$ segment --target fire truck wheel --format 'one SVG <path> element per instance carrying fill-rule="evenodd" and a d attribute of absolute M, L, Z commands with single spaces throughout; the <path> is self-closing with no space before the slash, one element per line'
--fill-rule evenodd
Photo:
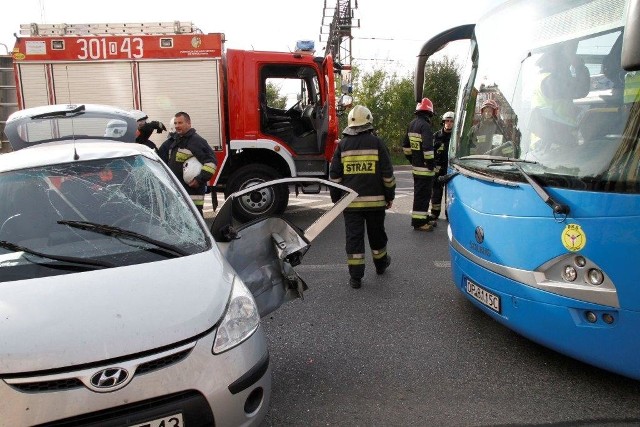
<path fill-rule="evenodd" d="M 246 194 L 234 201 L 233 210 L 233 215 L 235 219 L 241 222 L 246 222 L 267 215 L 278 215 L 283 213 L 288 205 L 289 195 L 288 187 L 280 185 L 275 187 L 266 187 L 258 191 Z M 225 196 L 248 187 L 268 181 L 283 178 L 275 169 L 268 166 L 255 164 L 250 164 L 238 169 L 229 179 L 227 189 Z"/>

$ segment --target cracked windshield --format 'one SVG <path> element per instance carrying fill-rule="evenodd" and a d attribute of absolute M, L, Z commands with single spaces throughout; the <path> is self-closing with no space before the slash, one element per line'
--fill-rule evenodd
<path fill-rule="evenodd" d="M 188 203 L 158 163 L 143 156 L 134 156 L 123 158 L 105 159 L 26 169 L 0 174 L 0 199 L 15 201 L 0 205 L 0 280 L 5 281 L 69 273 L 77 269 L 132 265 L 201 252 L 207 249 L 210 244 L 203 229 L 195 219 Z"/>

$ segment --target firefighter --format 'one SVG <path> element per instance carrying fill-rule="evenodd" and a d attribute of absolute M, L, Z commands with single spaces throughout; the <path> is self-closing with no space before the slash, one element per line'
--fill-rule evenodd
<path fill-rule="evenodd" d="M 446 174 L 448 165 L 448 150 L 454 122 L 455 115 L 451 110 L 442 115 L 442 128 L 434 134 L 435 170 L 431 200 L 431 209 L 428 217 L 428 221 L 433 227 L 437 227 L 437 221 L 441 212 L 441 205 L 444 189 L 444 184 L 438 181 L 438 177 Z"/>
<path fill-rule="evenodd" d="M 149 139 L 154 130 L 158 133 L 162 133 L 163 131 L 167 131 L 167 129 L 163 123 L 158 121 L 148 121 L 148 115 L 142 111 L 138 110 L 133 110 L 129 113 L 133 115 L 137 122 L 138 128 L 136 134 L 136 142 L 147 146 L 157 152 L 158 150 L 155 144 Z"/>
<path fill-rule="evenodd" d="M 470 135 L 471 147 L 470 154 L 486 154 L 495 147 L 501 146 L 504 142 L 504 124 L 498 117 L 499 106 L 495 100 L 491 99 L 486 99 L 481 106 L 481 117 L 479 122 L 471 128 Z"/>
<path fill-rule="evenodd" d="M 366 106 L 356 105 L 348 114 L 348 125 L 343 132 L 343 137 L 338 143 L 330 165 L 330 180 L 356 190 L 358 196 L 343 212 L 345 224 L 347 260 L 351 287 L 360 289 L 365 270 L 365 227 L 377 274 L 383 274 L 390 264 L 391 260 L 387 252 L 388 239 L 385 230 L 385 209 L 391 208 L 395 195 L 396 182 L 389 152 L 383 141 L 373 133 L 372 114 Z M 332 189 L 331 196 L 334 203 L 340 198 L 340 190 Z"/>
<path fill-rule="evenodd" d="M 197 134 L 195 128 L 191 128 L 191 117 L 185 112 L 177 112 L 174 117 L 175 132 L 159 147 L 158 154 L 183 184 L 199 212 L 203 217 L 204 200 L 208 182 L 216 172 L 217 162 L 213 150 L 204 138 Z M 184 182 L 183 171 L 184 164 L 190 157 L 195 157 L 202 165 L 200 173 L 188 183 Z"/>
<path fill-rule="evenodd" d="M 404 154 L 411 163 L 414 186 L 414 191 L 411 224 L 415 230 L 424 231 L 432 231 L 433 227 L 428 221 L 428 212 L 435 173 L 435 166 L 433 140 L 433 133 L 431 125 L 431 119 L 434 113 L 433 104 L 429 98 L 424 98 L 416 105 L 415 116 L 409 125 L 402 144 Z"/>

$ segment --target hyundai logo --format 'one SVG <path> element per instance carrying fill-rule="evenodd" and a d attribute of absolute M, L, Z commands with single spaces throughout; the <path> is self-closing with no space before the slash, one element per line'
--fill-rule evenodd
<path fill-rule="evenodd" d="M 109 368 L 101 370 L 97 372 L 91 376 L 90 381 L 91 385 L 98 389 L 102 389 L 107 390 L 121 385 L 128 379 L 129 375 L 128 370 L 121 368 L 114 367 L 116 368 Z"/>
<path fill-rule="evenodd" d="M 480 244 L 483 243 L 484 239 L 484 232 L 482 228 L 483 227 L 478 226 L 475 230 L 475 237 L 476 241 Z"/>

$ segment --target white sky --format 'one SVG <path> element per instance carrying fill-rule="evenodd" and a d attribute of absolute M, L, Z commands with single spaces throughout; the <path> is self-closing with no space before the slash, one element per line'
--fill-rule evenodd
<path fill-rule="evenodd" d="M 0 43 L 6 45 L 10 53 L 21 24 L 34 23 L 56 24 L 63 23 L 169 22 L 178 20 L 192 22 L 204 32 L 223 32 L 227 39 L 226 48 L 286 51 L 294 49 L 296 40 L 315 40 L 317 54 L 323 54 L 325 43 L 319 41 L 324 6 L 335 7 L 337 0 L 180 0 L 176 2 L 133 0 L 18 0 L 18 4 L 0 15 Z M 360 28 L 352 29 L 352 60 L 365 68 L 374 65 L 380 65 L 402 73 L 413 70 L 418 52 L 427 39 L 450 27 L 473 22 L 489 8 L 502 0 L 360 0 L 354 16 L 360 19 Z M 0 44 L 0 54 L 5 54 L 5 47 Z M 325 18 L 325 24 L 329 24 L 332 18 Z M 357 0 L 352 0 L 353 7 Z"/>

